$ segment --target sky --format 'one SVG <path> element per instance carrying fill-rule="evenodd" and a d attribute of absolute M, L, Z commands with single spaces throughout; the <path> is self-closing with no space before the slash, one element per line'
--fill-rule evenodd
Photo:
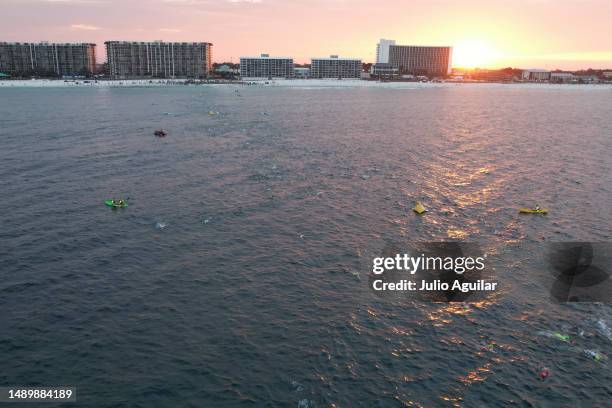
<path fill-rule="evenodd" d="M 240 56 L 266 53 L 277 56 L 292 56 L 297 64 L 309 62 L 310 58 L 336 54 L 346 57 L 358 57 L 367 62 L 374 62 L 376 45 L 380 38 L 394 39 L 398 44 L 415 45 L 450 45 L 454 47 L 452 66 L 490 68 L 508 67 L 557 69 L 612 68 L 612 0 L 326 0 L 0 0 L 0 41 L 94 42 L 98 44 L 98 60 L 105 60 L 104 40 L 153 41 L 203 41 L 213 43 L 213 58 L 214 62 L 239 61 Z"/>

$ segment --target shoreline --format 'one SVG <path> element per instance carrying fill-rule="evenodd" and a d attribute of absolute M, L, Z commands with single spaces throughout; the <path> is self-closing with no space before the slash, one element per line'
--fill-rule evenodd
<path fill-rule="evenodd" d="M 88 80 L 40 79 L 22 80 L 9 79 L 0 81 L 0 88 L 88 88 L 133 87 L 199 86 L 277 87 L 314 89 L 319 88 L 375 88 L 398 89 L 444 88 L 455 87 L 481 87 L 486 88 L 491 87 L 549 89 L 595 89 L 608 90 L 612 89 L 612 83 L 584 84 L 553 84 L 549 83 L 517 82 L 510 83 L 500 82 L 403 82 L 382 82 L 370 80 L 350 79 L 339 80 L 331 79 L 312 79 L 229 81 L 225 80 L 197 81 L 186 79 L 140 79 L 118 80 Z"/>

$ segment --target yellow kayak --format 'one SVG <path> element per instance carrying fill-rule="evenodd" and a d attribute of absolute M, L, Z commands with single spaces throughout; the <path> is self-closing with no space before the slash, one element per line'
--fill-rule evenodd
<path fill-rule="evenodd" d="M 421 202 L 417 202 L 413 210 L 415 212 L 418 214 L 422 214 L 426 212 L 427 212 L 427 210 Z"/>
<path fill-rule="evenodd" d="M 530 214 L 547 214 L 549 210 L 545 209 L 537 209 L 524 208 L 520 208 L 519 211 L 519 213 Z"/>

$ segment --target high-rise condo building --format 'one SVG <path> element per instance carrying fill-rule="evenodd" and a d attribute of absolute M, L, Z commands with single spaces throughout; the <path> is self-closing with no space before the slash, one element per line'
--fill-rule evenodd
<path fill-rule="evenodd" d="M 376 63 L 389 63 L 389 47 L 396 44 L 395 40 L 380 39 L 377 45 L 376 50 Z"/>
<path fill-rule="evenodd" d="M 82 75 L 88 76 L 94 74 L 96 65 L 96 45 L 87 43 L 50 43 L 44 42 L 38 43 L 0 42 L 0 72 L 4 72 L 14 76 L 50 76 L 54 77 Z"/>
<path fill-rule="evenodd" d="M 289 57 L 270 57 L 269 54 L 261 54 L 261 57 L 240 57 L 240 74 L 241 78 L 265 79 L 292 78 L 294 75 L 294 67 L 293 58 Z"/>
<path fill-rule="evenodd" d="M 340 58 L 336 55 L 332 55 L 328 58 L 312 58 L 311 61 L 310 78 L 331 78 L 335 79 L 350 78 L 360 79 L 362 68 L 362 63 L 360 59 L 344 58 Z"/>
<path fill-rule="evenodd" d="M 400 74 L 424 75 L 429 76 L 445 76 L 449 74 L 451 69 L 452 47 L 446 46 L 421 46 L 399 45 L 389 45 L 389 63 L 394 67 L 398 69 Z"/>
<path fill-rule="evenodd" d="M 212 44 L 205 42 L 164 42 L 160 41 L 148 42 L 105 41 L 107 54 L 109 74 L 112 78 L 204 78 L 208 76 L 212 67 Z"/>

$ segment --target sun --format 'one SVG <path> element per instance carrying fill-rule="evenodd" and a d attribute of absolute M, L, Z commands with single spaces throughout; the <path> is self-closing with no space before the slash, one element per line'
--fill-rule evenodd
<path fill-rule="evenodd" d="M 487 66 L 493 63 L 495 59 L 495 52 L 490 43 L 482 40 L 471 39 L 460 41 L 454 45 L 453 50 L 452 62 L 454 67 L 461 68 L 474 68 Z"/>

